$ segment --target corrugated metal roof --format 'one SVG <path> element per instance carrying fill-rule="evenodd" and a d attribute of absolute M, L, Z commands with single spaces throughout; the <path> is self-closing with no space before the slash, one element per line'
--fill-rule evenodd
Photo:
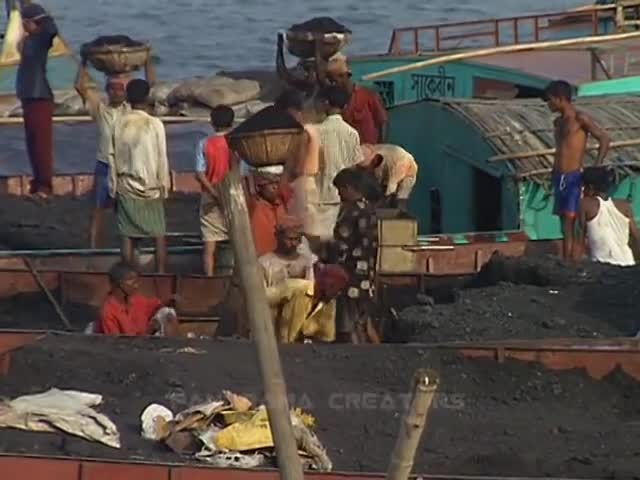
<path fill-rule="evenodd" d="M 553 122 L 555 115 L 550 112 L 545 102 L 538 100 L 483 100 L 463 99 L 441 101 L 445 106 L 463 117 L 477 128 L 494 148 L 497 156 L 520 157 L 501 160 L 489 159 L 490 162 L 505 162 L 512 173 L 517 176 L 530 178 L 536 181 L 544 181 L 553 163 L 553 153 L 535 154 L 531 152 L 555 148 Z M 613 145 L 606 160 L 606 164 L 614 165 L 620 174 L 629 175 L 640 169 L 640 97 L 624 96 L 611 96 L 598 98 L 579 99 L 574 103 L 578 109 L 590 115 L 598 125 L 609 133 Z M 597 155 L 597 150 L 587 150 L 585 165 L 593 164 Z M 637 144 L 615 146 L 616 142 L 630 142 L 637 141 Z M 591 140 L 588 145 L 598 145 Z"/>

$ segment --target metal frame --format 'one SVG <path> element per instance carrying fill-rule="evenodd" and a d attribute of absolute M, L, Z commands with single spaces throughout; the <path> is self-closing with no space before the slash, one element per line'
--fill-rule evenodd
<path fill-rule="evenodd" d="M 442 52 L 461 48 L 448 46 L 447 42 L 455 41 L 462 42 L 470 40 L 489 39 L 487 47 L 494 47 L 540 41 L 542 34 L 546 31 L 556 29 L 565 26 L 591 23 L 591 35 L 605 34 L 600 29 L 600 20 L 606 18 L 616 18 L 617 5 L 607 5 L 605 6 L 595 6 L 578 10 L 480 20 L 407 27 L 400 27 L 393 30 L 388 50 L 388 55 L 400 55 Z M 420 40 L 421 34 L 430 33 L 433 39 L 431 48 L 423 49 Z M 402 42 L 408 35 L 411 39 L 413 48 L 408 51 L 402 49 Z M 521 32 L 527 27 L 531 28 L 532 38 L 524 38 Z M 639 4 L 638 0 L 631 0 Z"/>

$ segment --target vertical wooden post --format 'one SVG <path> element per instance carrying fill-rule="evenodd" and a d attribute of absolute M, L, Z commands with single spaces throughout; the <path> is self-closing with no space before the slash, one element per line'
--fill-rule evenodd
<path fill-rule="evenodd" d="M 414 377 L 413 396 L 409 409 L 401 424 L 399 434 L 395 445 L 387 475 L 387 480 L 407 480 L 412 470 L 416 451 L 426 424 L 427 416 L 439 383 L 439 378 L 436 372 L 428 370 L 419 370 Z"/>
<path fill-rule="evenodd" d="M 271 311 L 268 305 L 264 285 L 257 261 L 256 252 L 249 221 L 248 210 L 240 175 L 238 162 L 234 161 L 222 184 L 220 190 L 226 217 L 228 222 L 230 238 L 235 256 L 235 268 L 237 269 L 254 340 L 256 345 L 260 370 L 264 388 L 269 421 L 274 440 L 281 480 L 303 480 L 303 472 L 292 427 L 285 383 L 275 336 Z"/>

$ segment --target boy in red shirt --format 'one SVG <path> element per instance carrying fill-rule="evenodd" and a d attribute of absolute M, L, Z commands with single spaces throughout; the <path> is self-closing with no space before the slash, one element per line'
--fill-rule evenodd
<path fill-rule="evenodd" d="M 111 290 L 102 307 L 100 318 L 96 326 L 95 333 L 100 333 L 108 335 L 119 335 L 136 336 L 160 334 L 164 336 L 175 336 L 177 332 L 177 317 L 172 309 L 165 308 L 159 299 L 146 297 L 137 293 L 139 288 L 139 280 L 136 271 L 130 266 L 124 263 L 118 263 L 111 268 L 109 275 Z"/>
<path fill-rule="evenodd" d="M 200 208 L 200 215 L 201 231 L 204 243 L 203 252 L 203 269 L 206 276 L 214 276 L 216 242 L 228 240 L 228 229 L 218 189 L 218 185 L 224 178 L 230 168 L 231 152 L 225 136 L 233 126 L 234 118 L 234 112 L 230 107 L 222 105 L 214 108 L 211 112 L 211 124 L 214 130 L 214 134 L 200 141 L 196 151 L 196 177 L 202 188 L 202 194 Z"/>

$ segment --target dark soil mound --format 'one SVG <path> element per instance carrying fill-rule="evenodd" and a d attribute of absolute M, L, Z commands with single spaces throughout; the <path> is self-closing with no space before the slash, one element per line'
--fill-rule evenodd
<path fill-rule="evenodd" d="M 394 325 L 394 341 L 419 342 L 470 341 L 565 337 L 578 337 L 587 338 L 635 335 L 640 328 L 638 317 L 640 310 L 640 267 L 623 268 L 586 262 L 576 266 L 566 265 L 551 257 L 514 259 L 496 255 L 469 284 L 466 288 L 451 288 L 448 301 L 438 301 L 443 295 L 433 297 L 431 302 L 419 302 L 401 311 L 398 320 Z"/>
<path fill-rule="evenodd" d="M 474 279 L 473 286 L 479 287 L 494 286 L 501 282 L 506 282 L 521 285 L 545 286 L 554 285 L 566 285 L 574 274 L 574 269 L 565 264 L 558 258 L 549 256 L 536 259 L 507 257 L 495 252 L 490 259 L 482 268 Z"/>
<path fill-rule="evenodd" d="M 35 249 L 88 248 L 88 233 L 90 217 L 95 201 L 93 195 L 88 195 L 80 198 L 66 197 L 55 197 L 42 204 L 21 197 L 11 196 L 3 196 L 0 206 L 0 244 L 15 250 Z M 172 194 L 165 204 L 168 232 L 194 233 L 199 235 L 199 216 L 198 212 L 199 194 Z M 120 243 L 115 222 L 115 216 L 111 211 L 107 211 L 105 217 L 105 247 L 118 247 Z M 151 246 L 149 242 L 145 241 L 145 246 Z"/>
<path fill-rule="evenodd" d="M 301 129 L 304 127 L 292 117 L 288 112 L 278 109 L 273 106 L 269 106 L 261 110 L 249 118 L 239 125 L 231 132 L 230 136 L 237 134 L 245 134 L 271 130 L 290 129 Z"/>
<path fill-rule="evenodd" d="M 291 403 L 309 411 L 318 419 L 318 436 L 327 448 L 336 470 L 385 471 L 408 396 L 409 381 L 417 368 L 433 368 L 441 375 L 441 386 L 433 404 L 425 434 L 416 457 L 415 471 L 442 474 L 525 476 L 556 476 L 601 478 L 633 478 L 640 470 L 640 430 L 634 427 L 640 416 L 636 400 L 640 394 L 639 384 L 618 370 L 599 382 L 580 371 L 553 372 L 533 364 L 509 361 L 499 365 L 492 360 L 467 360 L 451 352 L 404 346 L 383 346 L 371 347 L 298 345 L 280 348 Z M 119 426 L 123 447 L 116 450 L 61 434 L 42 434 L 0 429 L 0 451 L 7 453 L 47 454 L 170 462 L 182 460 L 171 451 L 141 439 L 139 416 L 148 403 L 159 402 L 174 410 L 218 396 L 226 388 L 260 400 L 263 396 L 253 345 L 247 342 L 146 339 L 91 338 L 65 335 L 53 336 L 13 354 L 9 376 L 0 378 L 0 396 L 13 397 L 57 387 L 100 393 L 105 397 L 101 409 Z M 179 352 L 186 345 L 204 351 L 200 354 Z"/>
<path fill-rule="evenodd" d="M 297 32 L 328 33 L 353 33 L 348 28 L 333 19 L 329 17 L 317 17 L 299 24 L 295 24 L 291 26 L 290 31 Z"/>

